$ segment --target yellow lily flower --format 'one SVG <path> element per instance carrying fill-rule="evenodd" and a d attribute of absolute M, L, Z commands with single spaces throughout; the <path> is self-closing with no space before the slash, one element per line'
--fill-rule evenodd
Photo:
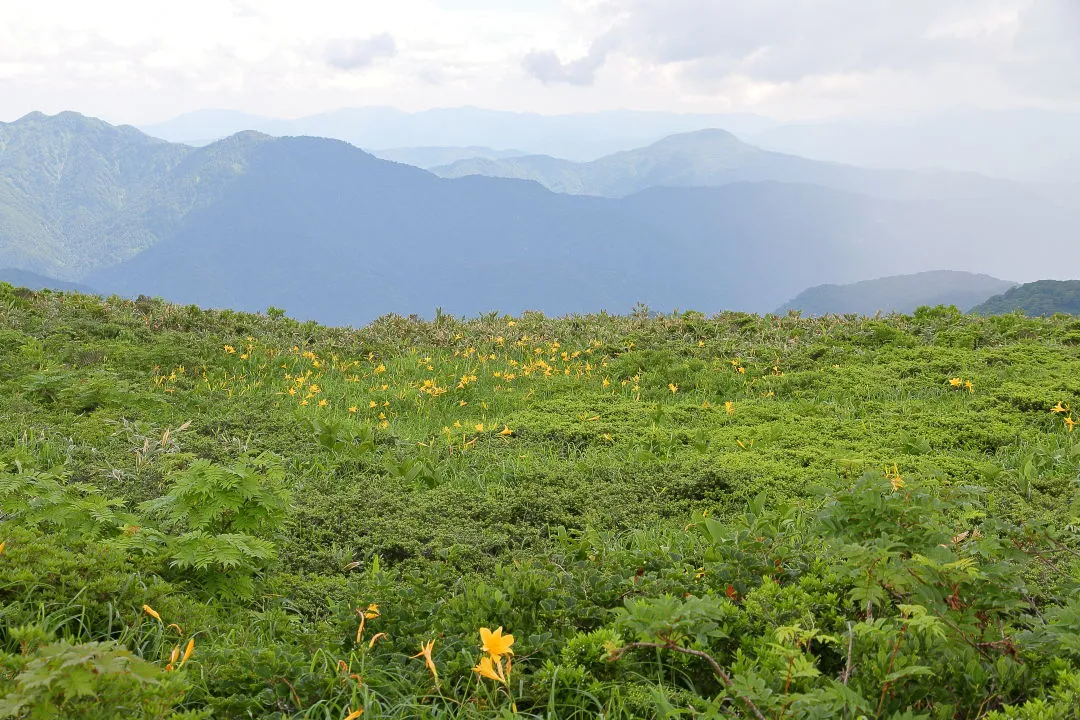
<path fill-rule="evenodd" d="M 434 639 L 422 644 L 420 652 L 410 657 L 417 658 L 423 657 L 425 664 L 432 675 L 436 684 L 438 684 L 439 680 L 436 666 L 432 657 L 432 652 L 435 641 Z"/>
<path fill-rule="evenodd" d="M 503 629 L 501 626 L 493 632 L 486 628 L 480 628 L 481 643 L 484 650 L 493 658 L 497 659 L 503 655 L 512 655 L 514 651 L 510 648 L 514 643 L 514 636 L 510 634 L 503 635 Z"/>
<path fill-rule="evenodd" d="M 507 681 L 502 669 L 501 663 L 495 663 L 490 656 L 483 656 L 480 660 L 477 666 L 473 667 L 473 671 L 482 676 L 496 681 L 506 685 Z"/>

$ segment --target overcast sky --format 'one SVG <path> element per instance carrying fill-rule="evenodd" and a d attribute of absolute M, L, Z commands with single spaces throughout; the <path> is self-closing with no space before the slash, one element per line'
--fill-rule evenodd
<path fill-rule="evenodd" d="M 183 0 L 0 0 L 0 120 L 12 120 L 32 110 L 76 110 L 115 122 L 150 123 L 201 108 L 228 108 L 281 117 L 295 117 L 347 106 L 392 105 L 407 110 L 466 105 L 518 111 L 561 113 L 623 108 L 693 112 L 754 112 L 787 120 L 846 115 L 919 114 L 958 106 L 1080 108 L 1080 0 Z"/>

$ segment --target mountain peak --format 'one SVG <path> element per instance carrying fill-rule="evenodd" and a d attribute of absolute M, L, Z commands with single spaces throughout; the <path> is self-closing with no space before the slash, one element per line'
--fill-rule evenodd
<path fill-rule="evenodd" d="M 649 147 L 653 148 L 696 149 L 705 146 L 716 148 L 717 147 L 744 148 L 752 147 L 728 131 L 717 128 L 712 128 L 671 135 L 660 140 Z"/>

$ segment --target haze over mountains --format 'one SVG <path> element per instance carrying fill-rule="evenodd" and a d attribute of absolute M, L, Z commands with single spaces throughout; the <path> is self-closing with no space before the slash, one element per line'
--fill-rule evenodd
<path fill-rule="evenodd" d="M 725 130 L 711 129 L 671 136 L 643 148 L 621 152 L 586 163 L 578 163 L 546 156 L 464 159 L 448 165 L 432 168 L 432 172 L 444 177 L 460 177 L 474 175 L 535 180 L 554 192 L 614 197 L 623 197 L 651 187 L 686 187 L 717 186 L 737 182 L 777 181 L 806 183 L 881 197 L 904 199 L 940 199 L 1009 196 L 1037 190 L 969 173 L 865 169 L 847 165 L 810 160 L 792 155 L 763 150 L 740 140 Z"/>
<path fill-rule="evenodd" d="M 844 285 L 826 284 L 807 289 L 775 311 L 781 315 L 791 310 L 797 310 L 807 315 L 856 314 L 872 316 L 878 313 L 911 313 L 921 306 L 953 305 L 962 311 L 966 311 L 994 296 L 1015 287 L 1015 283 L 985 275 L 954 271 L 929 271 L 920 273 L 885 277 Z"/>
<path fill-rule="evenodd" d="M 435 109 L 414 113 L 386 107 L 349 108 L 293 119 L 277 119 L 224 110 L 199 110 L 160 124 L 141 127 L 148 134 L 174 142 L 203 145 L 247 129 L 275 136 L 312 136 L 343 140 L 369 151 L 418 147 L 473 147 L 507 149 L 584 160 L 646 144 L 671 134 L 721 126 L 737 133 L 753 133 L 776 125 L 775 121 L 752 114 L 684 114 L 657 112 L 621 111 L 568 115 L 548 115 L 506 112 L 469 107 Z"/>
<path fill-rule="evenodd" d="M 554 116 L 504 112 L 465 107 L 409 113 L 391 108 L 351 108 L 288 120 L 221 110 L 206 110 L 183 115 L 167 122 L 141 127 L 148 134 L 175 142 L 203 145 L 247 129 L 277 136 L 308 135 L 341 139 L 389 159 L 430 167 L 473 157 L 494 157 L 503 152 L 552 156 L 577 161 L 589 161 L 624 150 L 646 146 L 671 135 L 716 128 L 724 129 L 757 147 L 814 159 L 869 167 L 974 172 L 997 178 L 1056 185 L 1080 183 L 1080 114 L 1036 109 L 991 111 L 953 110 L 917 118 L 848 118 L 786 123 L 751 114 L 697 114 L 618 112 Z M 431 155 L 405 160 L 390 154 L 409 148 L 456 149 L 456 157 L 440 161 Z"/>
<path fill-rule="evenodd" d="M 382 160 L 341 141 L 307 137 L 282 139 L 247 131 L 200 148 L 166 142 L 70 112 L 51 117 L 35 113 L 0 128 L 0 265 L 83 283 L 99 291 L 162 296 L 173 301 L 258 311 L 274 305 L 297 317 L 355 325 L 389 312 L 431 314 L 437 306 L 456 314 L 537 309 L 556 314 L 601 310 L 624 312 L 640 301 L 658 309 L 770 311 L 810 286 L 955 267 L 1018 280 L 1052 277 L 1080 261 L 1076 214 L 1022 186 L 964 174 L 883 173 L 765 152 L 720 131 L 687 134 L 592 164 L 603 169 L 587 190 L 615 197 L 555 193 L 535 182 L 492 177 L 442 178 L 418 168 Z"/>

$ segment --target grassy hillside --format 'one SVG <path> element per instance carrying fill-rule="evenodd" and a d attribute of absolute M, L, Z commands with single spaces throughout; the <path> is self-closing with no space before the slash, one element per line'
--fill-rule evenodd
<path fill-rule="evenodd" d="M 778 309 L 778 315 L 794 309 L 810 315 L 842 314 L 911 313 L 921 306 L 953 305 L 964 311 L 994 295 L 1014 287 L 1015 283 L 984 275 L 955 271 L 929 271 L 915 274 L 885 277 L 844 285 L 822 285 L 807 289 Z"/>
<path fill-rule="evenodd" d="M 1080 397 L 1080 323 L 1069 318 L 977 317 L 939 308 L 882 320 L 766 318 L 739 314 L 542 317 L 489 314 L 466 322 L 441 314 L 432 322 L 389 316 L 355 332 L 260 315 L 54 293 L 35 294 L 0 284 L 0 716 L 197 718 L 482 718 L 779 717 L 1072 717 L 1080 688 L 1078 576 L 1080 433 L 1069 432 Z"/>
<path fill-rule="evenodd" d="M 1080 281 L 1065 281 L 1043 280 L 1014 287 L 1002 294 L 992 297 L 976 307 L 972 308 L 972 312 L 986 315 L 1008 313 L 1020 310 L 1029 316 L 1049 315 L 1060 313 L 1080 315 Z"/>

